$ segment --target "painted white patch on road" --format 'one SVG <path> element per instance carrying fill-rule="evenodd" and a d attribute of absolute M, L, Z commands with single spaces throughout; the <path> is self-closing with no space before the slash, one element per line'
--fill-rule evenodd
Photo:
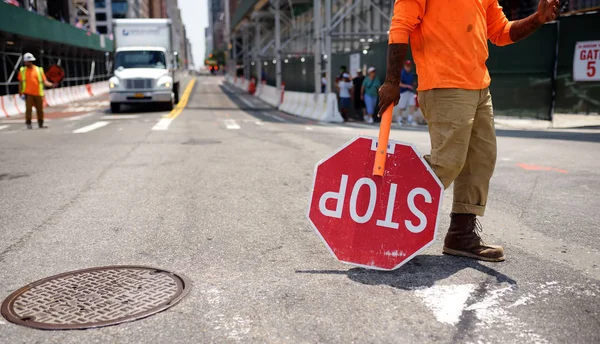
<path fill-rule="evenodd" d="M 434 286 L 428 288 L 418 289 L 413 292 L 423 300 L 425 304 L 433 313 L 436 318 L 439 322 L 451 325 L 456 325 L 459 321 L 461 315 L 468 299 L 475 288 L 475 284 L 465 284 L 461 285 L 456 285 Z"/>
<path fill-rule="evenodd" d="M 73 133 L 77 134 L 82 133 L 86 133 L 103 127 L 111 123 L 107 121 L 99 121 L 92 124 L 73 131 Z"/>
<path fill-rule="evenodd" d="M 305 129 L 311 131 L 315 129 L 309 126 L 306 126 Z"/>
<path fill-rule="evenodd" d="M 225 121 L 225 125 L 227 129 L 234 130 L 240 129 L 241 127 L 237 124 L 235 120 L 231 119 L 226 119 Z"/>
<path fill-rule="evenodd" d="M 261 121 L 255 121 L 255 124 L 259 126 L 262 126 L 264 123 Z"/>
<path fill-rule="evenodd" d="M 172 119 L 168 118 L 163 118 L 151 129 L 153 130 L 162 131 L 167 130 L 172 121 Z"/>
<path fill-rule="evenodd" d="M 0 130 L 1 130 L 5 129 L 9 127 L 9 125 L 0 125 Z"/>

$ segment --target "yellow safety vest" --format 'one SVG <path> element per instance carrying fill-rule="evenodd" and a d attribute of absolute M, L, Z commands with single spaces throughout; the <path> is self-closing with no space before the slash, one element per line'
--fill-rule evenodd
<path fill-rule="evenodd" d="M 39 87 L 39 96 L 44 96 L 44 86 L 42 74 L 44 73 L 43 68 L 41 67 L 36 66 L 38 75 Z M 21 89 L 22 93 L 24 93 L 26 89 L 26 71 L 27 67 L 21 67 L 20 70 L 22 84 Z"/>

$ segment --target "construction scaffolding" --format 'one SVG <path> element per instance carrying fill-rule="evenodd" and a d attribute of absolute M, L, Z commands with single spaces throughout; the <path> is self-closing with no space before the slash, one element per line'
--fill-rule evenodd
<path fill-rule="evenodd" d="M 94 82 L 107 80 L 111 77 L 112 69 L 112 55 L 107 53 L 61 45 L 56 45 L 45 42 L 38 42 L 23 40 L 15 40 L 0 34 L 0 95 L 17 94 L 19 82 L 17 78 L 19 69 L 22 65 L 22 57 L 25 52 L 31 52 L 36 58 L 35 64 L 46 69 L 52 65 L 58 65 L 64 70 L 65 76 L 59 86 L 64 87 L 82 85 Z"/>
<path fill-rule="evenodd" d="M 346 0 L 271 0 L 269 1 L 257 1 L 247 16 L 237 23 L 232 23 L 232 30 L 225 35 L 231 39 L 232 53 L 228 70 L 231 75 L 241 70 L 239 74 L 248 79 L 253 75 L 260 82 L 265 75 L 264 70 L 273 65 L 275 72 L 275 85 L 279 91 L 282 85 L 282 65 L 296 62 L 305 63 L 311 60 L 315 94 L 321 92 L 321 76 L 324 75 L 327 80 L 333 80 L 331 56 L 336 53 L 358 50 L 368 51 L 372 45 L 387 40 L 387 32 L 393 9 L 393 0 L 362 0 L 356 1 Z M 225 0 L 226 14 L 226 21 L 229 21 L 229 3 Z M 326 93 L 331 92 L 331 82 L 326 82 Z M 302 68 L 305 75 L 306 68 Z"/>
<path fill-rule="evenodd" d="M 344 65 L 351 75 L 359 68 L 364 72 L 367 66 L 374 66 L 380 79 L 385 76 L 388 32 L 394 5 L 393 0 L 224 0 L 226 16 L 225 40 L 230 44 L 227 71 L 230 75 L 266 82 L 281 91 L 284 85 L 286 90 L 321 94 L 322 79 L 324 79 L 325 92 L 330 93 L 336 78 L 333 72 Z M 599 1 L 594 0 L 563 3 L 559 19 L 547 24 L 526 40 L 506 47 L 489 46 L 488 68 L 493 81 L 491 87 L 495 100 L 496 114 L 550 119 L 555 111 L 565 113 L 589 113 L 600 112 L 600 104 L 597 100 L 600 92 L 600 82 L 574 82 L 572 74 L 574 48 L 577 41 L 597 40 L 600 29 Z M 537 0 L 523 1 L 501 0 L 506 16 L 513 20 L 528 16 L 537 9 Z M 410 49 L 406 59 L 413 59 Z M 235 9 L 230 18 L 230 5 Z"/>

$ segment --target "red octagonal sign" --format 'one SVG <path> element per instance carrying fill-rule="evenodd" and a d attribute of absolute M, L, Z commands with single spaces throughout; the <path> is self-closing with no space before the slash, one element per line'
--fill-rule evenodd
<path fill-rule="evenodd" d="M 416 151 L 412 145 L 389 140 L 385 173 L 382 177 L 372 175 L 377 139 L 369 137 L 357 137 L 345 145 L 339 150 L 316 165 L 314 181 L 308 216 L 313 227 L 336 258 L 340 261 L 372 269 L 393 270 L 407 262 L 434 241 L 443 192 L 443 186 L 425 161 Z"/>

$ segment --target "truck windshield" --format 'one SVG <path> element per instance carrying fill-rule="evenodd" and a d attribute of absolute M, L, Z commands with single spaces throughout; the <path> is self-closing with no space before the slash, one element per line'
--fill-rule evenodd
<path fill-rule="evenodd" d="M 117 53 L 115 60 L 115 68 L 123 67 L 124 68 L 149 68 L 166 69 L 165 54 L 160 51 L 124 51 Z"/>

